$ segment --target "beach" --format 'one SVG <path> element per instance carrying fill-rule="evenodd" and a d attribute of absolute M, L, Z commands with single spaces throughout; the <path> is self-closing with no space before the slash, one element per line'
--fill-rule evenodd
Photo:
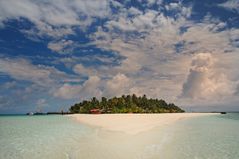
<path fill-rule="evenodd" d="M 106 130 L 122 132 L 133 135 L 138 133 L 145 132 L 157 127 L 158 128 L 162 128 L 166 126 L 175 123 L 176 121 L 197 117 L 214 115 L 218 115 L 218 113 L 163 113 L 161 114 L 100 114 L 96 115 L 92 114 L 78 114 L 68 115 L 71 117 L 75 120 L 83 124 L 86 124 L 92 126 L 99 127 Z"/>

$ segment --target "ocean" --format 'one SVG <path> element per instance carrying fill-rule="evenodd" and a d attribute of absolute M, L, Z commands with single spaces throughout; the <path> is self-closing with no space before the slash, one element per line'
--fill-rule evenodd
<path fill-rule="evenodd" d="M 0 158 L 3 159 L 161 159 L 239 159 L 239 113 L 229 113 L 224 115 L 217 115 L 196 117 L 185 120 L 181 120 L 163 129 L 156 128 L 149 131 L 140 133 L 136 135 L 129 135 L 124 133 L 107 131 L 102 129 L 85 125 L 77 122 L 67 116 L 56 115 L 34 116 L 27 116 L 23 115 L 13 116 L 0 116 Z"/>

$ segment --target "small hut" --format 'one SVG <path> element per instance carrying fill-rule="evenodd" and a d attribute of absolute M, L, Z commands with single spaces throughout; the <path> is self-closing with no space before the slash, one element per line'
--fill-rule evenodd
<path fill-rule="evenodd" d="M 92 114 L 101 114 L 101 110 L 99 109 L 91 109 L 90 112 Z"/>

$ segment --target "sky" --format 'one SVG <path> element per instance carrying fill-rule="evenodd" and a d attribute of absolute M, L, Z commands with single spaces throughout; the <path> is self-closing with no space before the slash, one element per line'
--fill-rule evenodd
<path fill-rule="evenodd" d="M 48 111 L 55 111 L 66 110 L 75 103 L 95 96 L 99 98 L 103 96 L 108 97 L 119 96 L 126 94 L 146 95 L 151 98 L 157 98 L 172 102 L 188 111 L 239 111 L 239 4 L 239 0 L 96 0 L 40 0 L 0 0 L 0 113 L 24 113 L 37 110 Z"/>

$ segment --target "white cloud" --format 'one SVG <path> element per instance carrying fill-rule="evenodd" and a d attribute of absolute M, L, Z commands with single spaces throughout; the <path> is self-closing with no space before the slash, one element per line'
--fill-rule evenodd
<path fill-rule="evenodd" d="M 76 64 L 78 65 L 75 65 L 73 69 L 75 73 L 85 76 L 96 75 L 97 73 L 96 69 L 91 68 L 87 68 L 85 67 L 81 64 Z"/>
<path fill-rule="evenodd" d="M 126 13 L 126 15 L 120 16 L 117 19 L 113 20 L 107 22 L 106 27 L 107 27 L 111 30 L 114 31 L 115 28 L 120 30 L 124 32 L 133 31 L 142 32 L 146 30 L 149 30 L 157 24 L 154 23 L 157 23 L 157 17 L 159 13 L 155 11 L 151 10 L 148 10 L 148 11 L 144 13 L 140 12 L 137 12 L 136 16 L 135 16 L 132 18 L 128 18 L 127 14 L 132 14 L 132 8 L 130 8 Z"/>
<path fill-rule="evenodd" d="M 142 14 L 142 12 L 136 8 L 134 7 L 130 7 L 129 10 L 129 15 L 137 15 Z"/>
<path fill-rule="evenodd" d="M 197 99 L 206 99 L 223 100 L 224 98 L 234 94 L 235 90 L 235 83 L 234 83 L 227 78 L 226 74 L 225 73 L 216 71 L 215 64 L 216 59 L 209 53 L 199 53 L 193 58 L 190 71 L 186 81 L 183 86 L 182 95 L 183 97 Z"/>
<path fill-rule="evenodd" d="M 26 6 L 19 2 L 12 4 L 13 1 L 5 2 L 1 2 L 0 9 L 0 20 L 3 21 L 16 17 L 23 17 L 29 19 L 37 26 L 31 30 L 25 30 L 24 32 L 29 34 L 36 35 L 41 37 L 45 35 L 54 37 L 53 41 L 48 44 L 48 48 L 59 53 L 65 53 L 64 50 L 68 51 L 78 42 L 67 40 L 61 40 L 65 35 L 76 34 L 74 31 L 75 26 L 79 27 L 84 30 L 88 26 L 94 21 L 95 17 L 105 18 L 109 18 L 102 26 L 98 26 L 98 30 L 94 34 L 89 36 L 92 41 L 89 45 L 93 45 L 103 50 L 114 52 L 119 55 L 116 57 L 112 57 L 97 55 L 89 55 L 79 58 L 75 56 L 69 56 L 59 59 L 66 67 L 71 69 L 78 75 L 73 78 L 63 78 L 65 84 L 59 84 L 59 78 L 56 80 L 59 75 L 55 69 L 47 67 L 34 65 L 29 62 L 9 60 L 0 60 L 0 71 L 18 80 L 26 80 L 31 81 L 37 84 L 53 83 L 58 81 L 58 83 L 52 93 L 56 97 L 65 99 L 88 98 L 95 96 L 112 96 L 130 93 L 134 93 L 139 95 L 146 94 L 150 97 L 163 98 L 171 102 L 191 105 L 197 101 L 203 100 L 207 103 L 214 100 L 223 100 L 229 102 L 238 97 L 235 89 L 239 79 L 238 64 L 238 47 L 239 29 L 235 28 L 228 29 L 227 23 L 215 18 L 208 14 L 199 22 L 188 20 L 192 12 L 192 7 L 183 6 L 181 2 L 170 3 L 165 6 L 160 6 L 158 10 L 148 9 L 142 11 L 134 7 L 125 8 L 121 3 L 114 1 L 109 2 L 107 1 L 71 1 L 68 5 L 65 1 L 61 1 L 45 3 L 25 0 Z M 119 9 L 117 15 L 110 15 L 109 3 Z M 175 16 L 169 16 L 161 12 L 161 7 L 175 13 Z M 163 2 L 153 0 L 145 1 L 141 1 L 149 6 Z M 85 64 L 90 62 L 108 63 L 105 65 L 95 65 L 89 66 Z M 114 59 L 122 56 L 117 65 L 113 65 Z M 10 4 L 18 10 L 16 11 L 9 9 Z M 85 81 L 79 77 L 87 76 L 90 78 Z M 28 7 L 24 10 L 34 13 L 29 14 L 22 11 L 24 7 Z M 21 68 L 26 66 L 26 73 Z M 65 16 L 61 16 L 60 9 L 62 13 Z M 203 54 L 200 52 L 210 52 Z"/>
<path fill-rule="evenodd" d="M 37 22 L 37 28 L 35 27 L 31 28 L 33 29 L 25 30 L 21 30 L 21 32 L 25 34 L 28 38 L 35 41 L 39 41 L 40 38 L 46 36 L 46 35 L 57 40 L 63 37 L 68 35 L 72 35 L 75 34 L 74 30 L 70 27 L 69 26 L 61 27 L 54 27 L 44 23 L 45 22 Z"/>
<path fill-rule="evenodd" d="M 53 82 L 51 78 L 50 79 L 51 71 L 55 71 L 54 68 L 45 68 L 41 66 L 35 66 L 23 59 L 18 59 L 12 60 L 14 59 L 10 59 L 4 58 L 6 59 L 0 59 L 0 72 L 8 75 L 15 79 L 20 80 L 24 80 L 33 82 L 38 84 L 41 85 L 49 84 L 49 83 Z M 56 73 L 58 73 L 57 70 Z"/>
<path fill-rule="evenodd" d="M 146 2 L 147 3 L 147 7 L 148 5 L 149 7 L 155 4 L 158 5 L 159 5 L 164 1 L 162 0 L 138 0 L 141 2 Z"/>
<path fill-rule="evenodd" d="M 118 96 L 123 94 L 127 94 L 129 90 L 129 86 L 131 85 L 131 80 L 123 74 L 119 73 L 110 80 L 107 81 L 106 84 L 105 92 L 104 92 L 106 96 Z"/>
<path fill-rule="evenodd" d="M 175 2 L 171 3 L 167 4 L 169 5 L 165 5 L 165 9 L 168 11 L 175 11 L 173 12 L 177 11 L 177 14 L 174 15 L 177 16 L 175 15 L 179 16 L 183 16 L 182 15 L 186 17 L 190 17 L 191 16 L 192 8 L 190 7 L 184 7 L 180 1 L 177 3 Z"/>
<path fill-rule="evenodd" d="M 48 48 L 55 52 L 63 54 L 68 53 L 70 53 L 74 50 L 72 50 L 74 47 L 73 43 L 75 43 L 71 40 L 61 40 L 59 41 L 53 41 L 49 43 L 48 44 Z"/>
<path fill-rule="evenodd" d="M 239 1 L 237 0 L 227 0 L 227 1 L 218 5 L 220 7 L 222 7 L 226 9 L 239 12 Z"/>
<path fill-rule="evenodd" d="M 21 58 L 8 58 L 4 57 L 0 59 L 0 74 L 9 76 L 13 79 L 20 81 L 27 81 L 44 88 L 49 88 L 49 84 L 53 89 L 59 82 L 71 79 L 74 80 L 76 76 L 68 75 L 64 72 L 58 70 L 54 67 L 42 65 L 35 65 L 33 64 L 28 60 Z"/>
<path fill-rule="evenodd" d="M 111 3 L 113 7 L 120 8 L 124 6 L 120 3 L 120 2 L 113 0 L 109 2 Z"/>
<path fill-rule="evenodd" d="M 152 97 L 161 97 L 169 101 L 185 105 L 191 105 L 196 104 L 199 99 L 205 100 L 207 104 L 211 103 L 216 99 L 220 99 L 228 102 L 235 101 L 236 97 L 233 96 L 238 78 L 238 72 L 235 68 L 239 67 L 237 60 L 239 58 L 238 54 L 237 41 L 238 37 L 237 33 L 238 29 L 227 29 L 227 24 L 208 15 L 200 22 L 196 23 L 187 19 L 191 14 L 192 7 L 186 7 L 179 3 L 170 5 L 168 9 L 172 9 L 179 14 L 175 18 L 167 16 L 159 12 L 147 10 L 146 11 L 130 18 L 126 16 L 127 12 L 112 20 L 106 23 L 107 31 L 99 27 L 98 31 L 91 37 L 95 42 L 96 45 L 107 50 L 112 50 L 118 53 L 125 58 L 120 65 L 104 71 L 114 76 L 118 73 L 125 74 L 130 82 L 134 81 L 133 84 L 129 85 L 126 91 L 119 90 L 119 92 L 126 92 L 135 93 L 141 95 L 146 94 Z M 191 58 L 195 55 L 193 65 L 197 68 L 191 68 Z M 205 60 L 199 52 L 210 52 L 210 54 L 205 54 Z M 181 50 L 177 53 L 177 44 L 180 44 Z M 115 33 L 114 28 L 121 30 L 121 32 Z M 187 74 L 190 67 L 192 73 Z M 140 34 L 131 34 L 131 32 L 136 32 Z M 183 84 L 185 88 L 182 93 Z M 202 69 L 201 73 L 198 69 Z"/>
<path fill-rule="evenodd" d="M 76 0 L 70 1 L 63 0 L 41 1 L 21 0 L 17 1 L 11 0 L 6 1 L 0 1 L 0 17 L 1 23 L 10 19 L 14 19 L 25 18 L 34 23 L 36 27 L 33 31 L 39 35 L 44 34 L 42 35 L 47 35 L 55 37 L 61 35 L 67 35 L 72 32 L 71 29 L 72 26 L 79 26 L 83 29 L 91 24 L 94 20 L 94 18 L 99 17 L 103 18 L 109 15 L 110 11 L 109 4 L 108 0 L 100 0 L 102 1 L 94 0 L 85 1 L 83 0 Z M 67 29 L 65 30 L 62 33 L 62 29 Z"/>
<path fill-rule="evenodd" d="M 65 99 L 70 99 L 79 97 L 80 91 L 82 87 L 81 85 L 75 85 L 67 84 L 67 83 L 65 84 L 59 88 L 55 93 L 54 91 L 54 96 L 57 97 L 59 97 Z"/>
<path fill-rule="evenodd" d="M 87 80 L 81 85 L 78 84 L 76 85 L 69 84 L 67 83 L 62 86 L 57 90 L 55 91 L 53 95 L 56 97 L 62 98 L 65 99 L 71 99 L 76 98 L 83 99 L 90 98 L 93 96 L 99 97 L 101 94 L 101 92 L 99 88 L 100 78 L 96 76 L 90 76 L 88 80 Z"/>

